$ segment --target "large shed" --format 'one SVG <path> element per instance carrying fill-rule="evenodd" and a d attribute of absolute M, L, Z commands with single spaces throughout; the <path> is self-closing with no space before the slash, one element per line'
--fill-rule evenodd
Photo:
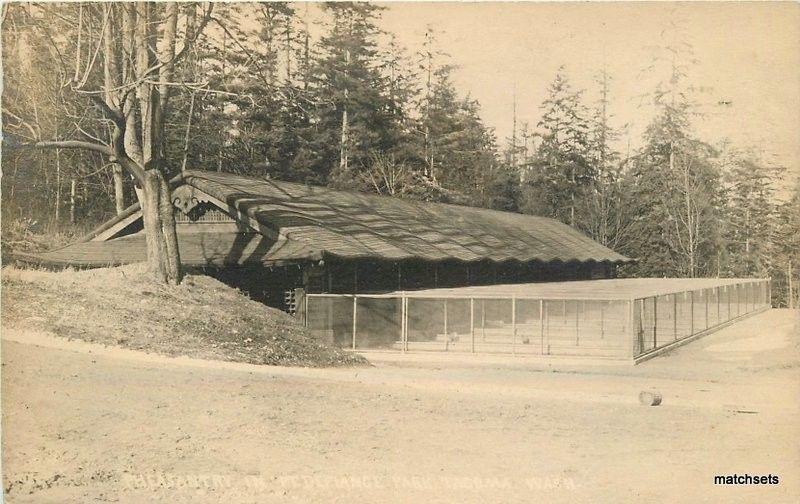
<path fill-rule="evenodd" d="M 295 293 L 371 293 L 430 288 L 612 278 L 616 267 L 631 260 L 592 240 L 575 229 L 553 219 L 471 207 L 400 199 L 220 172 L 186 171 L 171 182 L 182 262 L 244 290 L 254 298 L 289 311 L 295 306 Z M 99 267 L 145 261 L 146 251 L 141 211 L 136 203 L 77 242 L 52 251 L 27 256 L 23 259 L 53 266 Z"/>

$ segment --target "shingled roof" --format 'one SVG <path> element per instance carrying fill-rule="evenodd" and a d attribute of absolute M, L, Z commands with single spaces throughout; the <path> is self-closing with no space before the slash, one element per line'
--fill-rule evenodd
<path fill-rule="evenodd" d="M 187 171 L 174 180 L 175 185 L 187 185 L 209 195 L 257 223 L 262 232 L 237 237 L 235 233 L 215 233 L 202 236 L 180 235 L 181 260 L 190 265 L 213 264 L 217 265 L 312 260 L 324 258 L 399 260 L 418 259 L 431 261 L 454 260 L 462 261 L 583 262 L 623 263 L 631 260 L 599 244 L 571 227 L 553 219 L 456 205 L 420 202 L 217 172 Z M 126 263 L 144 260 L 145 248 L 142 233 L 103 241 L 87 241 L 100 233 L 96 230 L 83 242 L 37 256 L 45 262 L 93 265 Z M 126 217 L 118 217 L 98 228 L 104 230 Z M 139 209 L 134 206 L 124 214 L 129 217 Z"/>

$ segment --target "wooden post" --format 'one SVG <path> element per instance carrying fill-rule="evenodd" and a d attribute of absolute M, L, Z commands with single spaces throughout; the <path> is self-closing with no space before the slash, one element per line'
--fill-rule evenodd
<path fill-rule="evenodd" d="M 628 331 L 630 339 L 631 357 L 634 358 L 637 356 L 636 350 L 637 334 L 635 327 L 635 313 L 634 306 L 635 300 L 629 300 L 628 305 L 628 315 L 629 331 Z"/>
<path fill-rule="evenodd" d="M 335 344 L 335 334 L 333 318 L 333 306 L 335 298 L 329 296 L 325 297 L 321 297 L 320 299 L 325 299 L 326 303 L 326 317 L 327 323 L 325 327 L 325 331 L 330 331 L 331 337 L 332 338 L 331 342 Z"/>
<path fill-rule="evenodd" d="M 657 348 L 657 307 L 658 303 L 657 300 L 657 296 L 654 296 L 653 299 L 653 348 Z"/>
<path fill-rule="evenodd" d="M 742 307 L 742 284 L 737 284 L 737 315 L 740 316 L 743 314 Z"/>
<path fill-rule="evenodd" d="M 746 289 L 744 284 L 739 284 L 740 295 L 739 310 L 739 316 L 746 314 L 747 310 L 747 296 Z M 741 301 L 742 294 L 743 292 L 744 302 Z"/>
<path fill-rule="evenodd" d="M 486 337 L 485 330 L 485 300 L 481 300 L 481 322 L 482 338 L 482 342 L 485 342 L 485 335 Z"/>
<path fill-rule="evenodd" d="M 475 341 L 474 318 L 474 298 L 470 298 L 470 322 L 471 344 L 471 352 L 474 353 L 475 351 Z"/>
<path fill-rule="evenodd" d="M 540 300 L 540 335 L 541 349 L 540 351 L 541 355 L 545 355 L 545 342 L 544 344 L 545 336 L 545 328 L 544 323 L 545 311 L 544 300 Z"/>
<path fill-rule="evenodd" d="M 601 328 L 600 335 L 601 339 L 604 339 L 604 309 L 606 301 L 600 301 L 600 330 Z"/>
<path fill-rule="evenodd" d="M 407 314 L 407 298 L 403 295 L 401 295 L 401 349 L 402 353 L 405 353 L 407 349 L 407 327 L 408 323 Z"/>
<path fill-rule="evenodd" d="M 742 292 L 744 289 L 742 284 L 739 284 L 738 288 L 740 293 L 736 296 L 739 301 L 738 306 L 739 304 L 739 316 L 741 316 L 745 314 L 742 310 Z M 745 303 L 746 303 L 747 303 L 747 293 L 745 293 Z M 746 304 L 745 304 L 745 308 L 744 311 L 747 311 L 747 307 Z"/>
<path fill-rule="evenodd" d="M 726 292 L 726 296 L 728 307 L 727 317 L 726 321 L 732 319 L 731 304 L 731 291 L 730 286 L 725 285 L 725 288 Z"/>
<path fill-rule="evenodd" d="M 744 284 L 745 294 L 745 313 L 749 313 L 751 311 L 752 299 L 752 293 L 751 284 L 752 283 L 748 282 Z"/>
<path fill-rule="evenodd" d="M 792 310 L 794 307 L 794 301 L 793 282 L 793 278 L 792 280 L 793 274 L 792 261 L 793 260 L 789 259 L 788 264 L 787 279 L 788 277 L 788 307 Z"/>
<path fill-rule="evenodd" d="M 446 339 L 447 341 L 448 327 L 448 312 L 447 314 L 448 306 L 448 300 L 445 298 L 443 301 L 443 305 L 444 331 Z"/>
<path fill-rule="evenodd" d="M 694 291 L 689 291 L 690 299 L 690 318 L 691 322 L 690 329 L 690 336 L 694 334 Z"/>
<path fill-rule="evenodd" d="M 636 329 L 636 333 L 637 345 L 641 354 L 644 352 L 644 316 L 645 312 L 644 307 L 644 298 L 638 299 L 639 303 L 639 323 Z"/>
<path fill-rule="evenodd" d="M 708 329 L 709 325 L 709 306 L 708 308 L 709 302 L 709 290 L 704 290 L 704 294 L 705 314 L 705 329 Z"/>
<path fill-rule="evenodd" d="M 511 316 L 512 330 L 512 354 L 515 354 L 516 334 L 516 301 L 515 296 L 512 296 L 511 302 L 512 304 Z"/>
<path fill-rule="evenodd" d="M 673 325 L 674 341 L 677 341 L 678 337 L 677 320 L 677 294 L 672 294 L 673 300 Z"/>
<path fill-rule="evenodd" d="M 356 344 L 357 322 L 357 296 L 353 294 L 353 310 L 352 333 L 352 347 L 354 351 L 356 348 Z"/>
<path fill-rule="evenodd" d="M 579 346 L 579 342 L 580 332 L 579 328 L 580 308 L 580 301 L 576 300 L 575 299 L 576 317 L 576 346 Z"/>
<path fill-rule="evenodd" d="M 304 294 L 304 324 L 307 328 L 308 326 L 308 315 L 309 317 L 308 310 L 309 297 L 307 293 L 305 296 Z"/>
<path fill-rule="evenodd" d="M 771 279 L 767 281 L 767 305 L 771 307 L 772 302 L 771 299 L 772 294 L 771 283 Z"/>
<path fill-rule="evenodd" d="M 744 310 L 743 314 L 747 314 L 749 311 L 749 293 L 748 284 L 743 282 L 742 287 L 742 288 L 744 292 Z"/>

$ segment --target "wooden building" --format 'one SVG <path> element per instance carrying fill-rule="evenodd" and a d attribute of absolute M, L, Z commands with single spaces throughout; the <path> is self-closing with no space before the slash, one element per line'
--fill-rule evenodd
<path fill-rule="evenodd" d="M 172 182 L 181 258 L 186 268 L 199 270 L 247 292 L 254 299 L 291 311 L 294 293 L 359 293 L 501 284 L 613 278 L 616 266 L 631 261 L 564 224 L 547 218 L 454 205 L 419 202 L 216 172 L 186 171 Z M 58 249 L 21 258 L 27 261 L 53 266 L 99 267 L 145 261 L 146 251 L 140 207 L 135 203 L 122 214 L 98 227 L 82 240 Z"/>

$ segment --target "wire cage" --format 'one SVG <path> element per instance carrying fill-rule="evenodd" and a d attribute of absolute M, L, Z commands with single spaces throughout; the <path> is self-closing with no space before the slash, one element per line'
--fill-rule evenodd
<path fill-rule="evenodd" d="M 720 327 L 738 318 L 766 309 L 770 304 L 769 279 L 621 279 L 610 280 L 489 286 L 371 294 L 310 294 L 305 297 L 305 322 L 314 337 L 327 343 L 358 350 L 408 352 L 439 352 L 558 356 L 581 356 L 615 359 L 634 359 L 691 337 Z"/>

